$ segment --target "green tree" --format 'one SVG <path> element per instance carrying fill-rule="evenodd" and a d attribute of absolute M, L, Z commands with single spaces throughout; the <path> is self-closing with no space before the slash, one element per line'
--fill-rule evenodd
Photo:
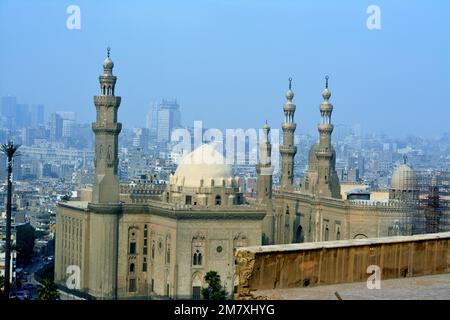
<path fill-rule="evenodd" d="M 32 257 L 36 236 L 36 232 L 34 228 L 29 224 L 20 227 L 17 232 L 16 247 L 18 253 L 17 256 L 17 265 L 25 265 L 29 263 Z"/>
<path fill-rule="evenodd" d="M 205 300 L 226 300 L 228 295 L 226 289 L 221 285 L 221 281 L 220 276 L 216 271 L 210 271 L 205 275 L 204 280 L 208 283 L 208 287 L 202 289 L 202 294 Z"/>
<path fill-rule="evenodd" d="M 39 300 L 55 300 L 59 299 L 59 294 L 57 288 L 55 284 L 51 279 L 47 278 L 43 279 L 41 286 L 40 284 L 37 289 L 38 295 Z"/>

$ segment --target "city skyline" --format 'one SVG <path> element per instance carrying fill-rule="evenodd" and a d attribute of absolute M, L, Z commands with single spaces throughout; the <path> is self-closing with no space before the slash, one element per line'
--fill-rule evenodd
<path fill-rule="evenodd" d="M 150 108 L 150 102 L 165 97 L 177 97 L 183 114 L 183 125 L 192 125 L 195 120 L 202 120 L 207 128 L 259 128 L 267 119 L 273 128 L 279 127 L 280 106 L 283 102 L 288 77 L 292 76 L 298 109 L 296 116 L 299 132 L 314 133 L 319 119 L 314 111 L 319 104 L 325 75 L 330 75 L 330 87 L 335 106 L 334 123 L 359 124 L 368 132 L 380 132 L 399 137 L 417 133 L 425 137 L 439 136 L 445 131 L 450 117 L 448 79 L 450 49 L 448 43 L 441 41 L 448 33 L 448 3 L 435 0 L 440 6 L 414 2 L 389 3 L 379 0 L 382 23 L 380 30 L 369 30 L 366 26 L 368 4 L 329 4 L 324 6 L 286 1 L 283 7 L 268 1 L 239 4 L 235 1 L 221 1 L 213 5 L 206 1 L 199 1 L 196 6 L 186 7 L 185 3 L 170 9 L 162 4 L 142 5 L 141 10 L 129 9 L 124 4 L 80 1 L 76 4 L 81 9 L 81 29 L 69 30 L 66 26 L 68 1 L 60 4 L 4 1 L 0 6 L 0 34 L 8 46 L 0 54 L 0 65 L 4 71 L 0 76 L 0 96 L 13 95 L 28 104 L 44 104 L 48 113 L 63 110 L 74 111 L 81 115 L 80 123 L 89 122 L 95 110 L 91 105 L 95 76 L 107 46 L 112 46 L 111 54 L 118 63 L 116 72 L 120 77 L 118 89 L 124 101 L 119 115 L 130 127 L 145 127 L 145 117 Z M 31 54 L 33 66 L 31 76 L 23 77 L 31 69 L 24 63 Z M 107 19 L 117 19 L 122 22 L 111 26 Z M 314 19 L 319 13 L 324 19 Z"/>

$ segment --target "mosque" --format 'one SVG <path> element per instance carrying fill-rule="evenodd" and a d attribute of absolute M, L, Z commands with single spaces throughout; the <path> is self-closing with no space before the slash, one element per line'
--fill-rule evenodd
<path fill-rule="evenodd" d="M 333 106 L 330 102 L 331 93 L 326 82 L 320 109 L 319 139 L 309 152 L 309 166 L 301 185 L 293 186 L 294 160 L 297 149 L 294 145 L 295 113 L 294 95 L 290 81 L 284 106 L 283 143 L 280 147 L 281 159 L 281 185 L 276 187 L 272 183 L 270 128 L 267 123 L 263 126 L 264 140 L 260 145 L 260 156 L 257 168 L 257 199 L 246 199 L 230 166 L 212 145 L 204 144 L 183 158 L 166 186 L 137 185 L 132 187 L 119 184 L 118 175 L 118 136 L 122 129 L 116 115 L 122 99 L 114 94 L 117 78 L 113 74 L 114 63 L 108 55 L 103 64 L 103 74 L 99 76 L 100 94 L 94 98 L 97 116 L 92 128 L 95 135 L 95 176 L 91 190 L 81 192 L 79 198 L 58 202 L 56 226 L 55 281 L 59 285 L 80 290 L 95 299 L 200 299 L 205 275 L 210 269 L 218 272 L 227 291 L 231 294 L 236 286 L 234 251 L 237 247 L 287 243 L 377 237 L 410 233 L 404 221 L 410 218 L 400 199 L 414 196 L 415 188 L 412 178 L 406 184 L 404 177 L 414 173 L 406 164 L 399 166 L 392 179 L 392 188 L 386 201 L 342 199 L 339 180 L 335 169 L 336 153 L 331 143 Z M 73 270 L 72 266 L 79 266 L 79 281 L 72 281 L 68 270 Z"/>

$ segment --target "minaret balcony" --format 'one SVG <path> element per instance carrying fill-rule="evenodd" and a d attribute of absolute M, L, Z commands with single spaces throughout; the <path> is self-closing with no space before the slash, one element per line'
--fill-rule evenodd
<path fill-rule="evenodd" d="M 92 129 L 94 133 L 99 133 L 99 132 L 116 134 L 120 133 L 122 128 L 122 124 L 120 123 L 92 123 Z"/>
<path fill-rule="evenodd" d="M 295 131 L 296 127 L 296 125 L 297 124 L 293 123 L 284 122 L 282 125 L 283 132 L 284 131 Z"/>
<path fill-rule="evenodd" d="M 318 125 L 318 129 L 321 133 L 324 132 L 322 133 L 327 133 L 331 134 L 333 130 L 334 126 L 331 124 L 322 123 Z"/>
<path fill-rule="evenodd" d="M 328 149 L 320 149 L 315 152 L 317 159 L 328 159 L 332 157 L 332 152 Z"/>
<path fill-rule="evenodd" d="M 95 106 L 117 107 L 119 106 L 121 101 L 121 97 L 115 96 L 102 95 L 100 96 L 94 96 L 94 100 Z"/>
<path fill-rule="evenodd" d="M 290 146 L 280 145 L 279 148 L 280 153 L 283 155 L 295 155 L 297 151 L 297 147 L 293 146 Z"/>

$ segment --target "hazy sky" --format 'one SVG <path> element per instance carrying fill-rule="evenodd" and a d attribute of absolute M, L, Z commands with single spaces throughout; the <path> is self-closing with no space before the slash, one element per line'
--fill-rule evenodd
<path fill-rule="evenodd" d="M 364 131 L 376 131 L 398 136 L 409 134 L 434 136 L 450 129 L 450 1 L 446 0 L 294 1 L 283 0 L 123 1 L 100 0 L 44 1 L 0 0 L 0 95 L 15 95 L 23 103 L 44 103 L 47 113 L 59 110 L 76 111 L 80 122 L 93 122 L 95 111 L 92 96 L 98 94 L 98 80 L 107 46 L 112 46 L 111 56 L 115 64 L 114 72 L 118 77 L 116 94 L 123 97 L 118 117 L 125 127 L 145 126 L 145 117 L 151 102 L 163 98 L 177 98 L 182 108 L 182 120 L 185 125 L 193 125 L 193 120 L 203 120 L 205 127 L 242 128 L 260 127 L 266 119 L 274 127 L 279 127 L 283 119 L 282 110 L 289 77 L 292 76 L 297 110 L 295 115 L 298 131 L 314 132 L 319 119 L 318 107 L 321 102 L 325 74 L 329 75 L 334 108 L 333 123 L 361 124 Z M 66 27 L 67 7 L 73 3 L 81 8 L 81 30 L 70 30 Z M 378 5 L 381 10 L 381 30 L 369 30 L 366 25 L 368 5 Z"/>

